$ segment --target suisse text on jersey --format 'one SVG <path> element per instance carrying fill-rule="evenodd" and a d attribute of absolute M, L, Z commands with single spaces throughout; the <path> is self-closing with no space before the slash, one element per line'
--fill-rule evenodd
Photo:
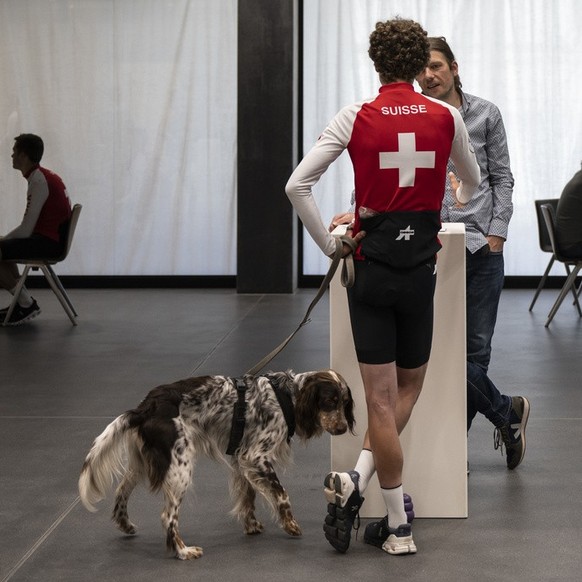
<path fill-rule="evenodd" d="M 423 113 L 427 113 L 426 105 L 421 104 L 417 105 L 413 104 L 411 105 L 394 106 L 386 107 L 386 106 L 381 108 L 381 113 L 384 115 L 403 115 Z"/>

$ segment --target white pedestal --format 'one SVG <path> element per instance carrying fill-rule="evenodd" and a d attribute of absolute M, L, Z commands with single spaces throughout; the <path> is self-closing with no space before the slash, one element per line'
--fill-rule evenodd
<path fill-rule="evenodd" d="M 401 435 L 404 457 L 403 487 L 413 498 L 416 517 L 464 518 L 468 516 L 466 404 L 466 331 L 465 298 L 465 229 L 463 224 L 445 223 L 439 236 L 443 247 L 438 253 L 434 329 L 431 357 L 423 389 L 407 426 Z M 341 285 L 338 271 L 330 287 L 330 308 L 331 368 L 342 374 L 350 386 L 356 403 L 356 437 L 348 434 L 332 438 L 331 453 L 331 466 L 333 470 L 343 471 L 353 469 L 359 455 L 367 425 L 365 397 L 353 344 L 345 289 Z M 383 517 L 386 512 L 378 482 L 375 475 L 364 495 L 366 500 L 360 512 L 361 517 Z"/>

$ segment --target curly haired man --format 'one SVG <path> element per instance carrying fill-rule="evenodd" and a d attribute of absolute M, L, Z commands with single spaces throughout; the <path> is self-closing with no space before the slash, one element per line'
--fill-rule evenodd
<path fill-rule="evenodd" d="M 378 531 L 370 532 L 366 540 L 390 554 L 416 553 L 416 547 L 406 512 L 402 483 L 403 453 L 398 436 L 407 423 L 422 387 L 430 354 L 433 325 L 433 301 L 436 279 L 436 254 L 440 248 L 438 233 L 448 157 L 454 161 L 457 174 L 451 178 L 458 203 L 469 202 L 480 181 L 479 169 L 461 116 L 454 107 L 415 92 L 412 83 L 429 62 L 430 50 L 426 31 L 415 21 L 397 18 L 377 23 L 370 37 L 369 53 L 381 82 L 379 95 L 343 108 L 330 123 L 290 177 L 285 191 L 309 233 L 326 255 L 332 255 L 337 242 L 324 224 L 312 194 L 312 188 L 333 161 L 347 148 L 354 168 L 355 190 L 355 217 L 352 234 L 357 245 L 355 285 L 347 291 L 353 337 L 367 404 L 368 428 L 360 457 L 353 472 L 329 472 L 324 481 L 328 507 L 324 528 L 326 538 L 337 551 L 346 552 L 349 547 L 352 527 L 364 499 L 362 495 L 373 472 L 377 472 L 387 513 Z"/>

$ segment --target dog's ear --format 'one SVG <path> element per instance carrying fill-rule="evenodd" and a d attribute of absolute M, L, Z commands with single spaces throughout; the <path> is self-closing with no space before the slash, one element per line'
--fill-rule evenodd
<path fill-rule="evenodd" d="M 344 405 L 344 413 L 348 426 L 349 430 L 352 435 L 355 435 L 354 428 L 355 424 L 354 407 L 354 402 L 350 388 L 346 385 L 348 395 L 348 399 Z"/>
<path fill-rule="evenodd" d="M 308 439 L 322 432 L 318 417 L 319 409 L 318 396 L 319 392 L 318 387 L 318 380 L 316 375 L 312 375 L 305 379 L 304 383 L 298 392 L 295 404 L 296 422 L 299 436 L 304 439 Z"/>

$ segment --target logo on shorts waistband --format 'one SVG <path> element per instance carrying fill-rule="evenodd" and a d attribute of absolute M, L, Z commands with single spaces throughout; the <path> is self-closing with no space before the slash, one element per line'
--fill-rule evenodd
<path fill-rule="evenodd" d="M 401 240 L 410 241 L 410 237 L 414 235 L 415 234 L 414 230 L 410 228 L 410 224 L 404 229 L 400 230 L 400 234 L 399 235 L 395 240 L 397 241 Z"/>

